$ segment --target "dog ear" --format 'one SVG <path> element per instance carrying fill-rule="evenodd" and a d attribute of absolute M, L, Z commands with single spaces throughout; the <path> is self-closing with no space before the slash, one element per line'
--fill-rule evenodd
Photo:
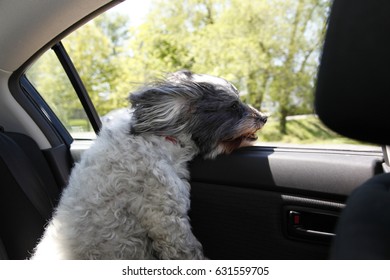
<path fill-rule="evenodd" d="M 157 94 L 160 94 L 155 90 L 153 86 L 145 86 L 145 87 L 129 95 L 129 100 L 133 108 L 137 107 L 138 106 L 147 106 L 147 104 L 151 104 L 157 102 L 158 97 Z"/>
<path fill-rule="evenodd" d="M 137 134 L 146 133 L 151 133 L 168 136 L 180 133 L 185 129 L 188 111 L 185 98 L 172 88 L 165 87 L 160 85 L 161 86 L 147 86 L 130 95 L 129 99 L 134 110 L 133 114 L 132 131 Z"/>

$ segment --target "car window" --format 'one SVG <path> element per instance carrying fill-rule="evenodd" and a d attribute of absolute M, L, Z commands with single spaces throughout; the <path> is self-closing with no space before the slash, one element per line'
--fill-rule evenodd
<path fill-rule="evenodd" d="M 35 88 L 44 99 L 72 136 L 74 139 L 92 139 L 96 137 L 96 135 L 92 128 L 91 124 L 81 103 L 77 96 L 75 91 L 65 71 L 54 52 L 51 50 L 43 54 L 26 72 L 26 76 Z"/>
<path fill-rule="evenodd" d="M 316 78 L 331 0 L 325 0 L 195 0 L 191 1 L 171 0 L 154 1 L 148 0 L 140 4 L 133 1 L 126 1 L 80 28 L 64 39 L 63 43 L 73 62 L 104 124 L 126 111 L 128 94 L 143 83 L 181 69 L 188 69 L 198 73 L 206 73 L 223 77 L 232 82 L 240 90 L 242 100 L 270 115 L 268 122 L 259 134 L 259 144 L 272 145 L 290 144 L 342 147 L 354 148 L 354 145 L 369 145 L 340 136 L 324 126 L 315 114 L 313 101 Z M 27 72 L 28 77 L 44 97 L 75 138 L 93 137 L 92 130 L 61 67 L 50 50 L 36 62 Z"/>

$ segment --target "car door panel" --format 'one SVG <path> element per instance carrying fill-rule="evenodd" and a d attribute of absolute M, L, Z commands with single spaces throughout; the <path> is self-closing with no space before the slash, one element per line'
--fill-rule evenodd
<path fill-rule="evenodd" d="M 379 172 L 382 159 L 380 153 L 313 150 L 264 148 L 260 147 L 251 147 L 239 150 L 228 156 L 221 156 L 213 160 L 196 159 L 190 164 L 191 176 L 191 208 L 190 215 L 194 232 L 203 245 L 206 256 L 212 259 L 326 259 L 338 214 L 343 208 L 345 200 L 351 191 L 367 179 Z M 295 213 L 300 220 L 296 225 L 294 222 Z"/>

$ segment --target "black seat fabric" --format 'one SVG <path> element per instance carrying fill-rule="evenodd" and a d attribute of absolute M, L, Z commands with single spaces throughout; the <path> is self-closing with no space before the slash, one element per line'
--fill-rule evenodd
<path fill-rule="evenodd" d="M 0 215 L 1 219 L 0 234 L 0 239 L 2 240 L 9 259 L 27 259 L 43 232 L 45 224 L 49 220 L 51 216 L 60 192 L 52 173 L 41 151 L 35 142 L 29 137 L 25 135 L 17 133 L 8 133 L 0 132 L 0 139 L 1 149 L 5 149 L 7 153 L 15 156 L 12 164 L 3 157 L 0 156 L 0 176 L 1 180 L 0 191 Z M 37 201 L 32 198 L 24 188 L 30 188 L 34 190 L 34 195 L 41 197 L 40 202 L 46 207 L 37 207 Z M 29 186 L 21 186 L 21 182 L 30 182 Z"/>
<path fill-rule="evenodd" d="M 331 256 L 332 259 L 390 259 L 390 174 L 382 174 L 374 177 L 358 188 L 351 194 L 347 201 L 347 205 L 340 218 L 336 232 L 337 232 L 332 249 Z"/>
<path fill-rule="evenodd" d="M 8 260 L 8 255 L 6 251 L 3 243 L 1 239 L 0 240 L 0 260 Z"/>
<path fill-rule="evenodd" d="M 390 1 L 344 0 L 334 0 L 332 7 L 318 75 L 315 101 L 316 111 L 321 120 L 331 129 L 348 137 L 364 141 L 386 145 L 390 145 L 390 135 L 387 130 L 388 124 L 388 114 L 390 102 L 390 85 L 389 81 L 390 71 L 390 38 L 389 34 L 390 22 Z"/>

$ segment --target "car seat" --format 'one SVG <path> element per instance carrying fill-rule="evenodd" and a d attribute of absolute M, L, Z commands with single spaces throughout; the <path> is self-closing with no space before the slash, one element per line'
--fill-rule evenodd
<path fill-rule="evenodd" d="M 0 130 L 0 176 L 1 180 L 0 193 L 0 216 L 1 220 L 0 235 L 0 258 L 19 259 L 27 259 L 43 233 L 46 222 L 50 219 L 54 208 L 59 198 L 61 188 L 58 185 L 45 157 L 34 140 L 27 136 L 19 133 L 7 133 Z"/>
<path fill-rule="evenodd" d="M 388 158 L 386 145 L 390 145 L 390 136 L 387 130 L 389 118 L 390 92 L 390 38 L 389 34 L 390 22 L 390 1 L 342 0 L 335 0 L 332 6 L 318 76 L 315 97 L 315 107 L 320 119 L 331 129 L 345 136 L 363 141 L 382 145 L 384 153 L 384 174 L 376 175 L 354 191 L 347 199 L 346 206 L 341 215 L 336 230 L 336 234 L 331 250 L 331 259 L 390 259 L 390 174 L 385 174 L 388 169 Z"/>

